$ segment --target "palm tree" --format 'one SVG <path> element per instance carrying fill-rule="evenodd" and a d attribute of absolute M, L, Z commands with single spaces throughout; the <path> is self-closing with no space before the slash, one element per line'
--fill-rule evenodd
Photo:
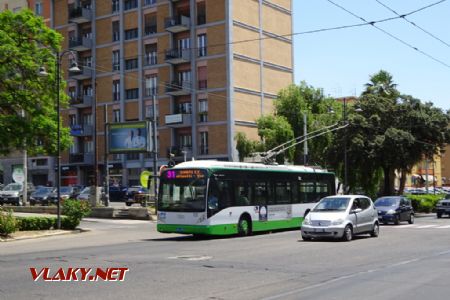
<path fill-rule="evenodd" d="M 392 75 L 386 71 L 380 70 L 378 73 L 374 74 L 370 77 L 370 82 L 365 84 L 366 90 L 362 93 L 363 95 L 372 94 L 376 94 L 382 96 L 397 96 L 398 92 L 396 88 L 398 84 L 394 84 L 392 79 Z"/>

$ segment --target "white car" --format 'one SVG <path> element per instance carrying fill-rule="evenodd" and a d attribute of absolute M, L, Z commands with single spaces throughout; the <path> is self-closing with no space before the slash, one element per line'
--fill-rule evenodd
<path fill-rule="evenodd" d="M 371 199 L 365 196 L 359 195 L 337 195 L 322 198 L 315 206 L 305 217 L 301 227 L 301 233 L 303 240 L 309 241 L 313 238 L 333 238 L 342 239 L 346 241 L 352 240 L 353 236 L 357 234 L 369 234 L 373 237 L 378 237 L 379 233 L 379 224 L 377 211 Z"/>
<path fill-rule="evenodd" d="M 85 187 L 80 193 L 77 197 L 77 200 L 84 200 L 88 201 L 90 196 L 90 187 Z"/>

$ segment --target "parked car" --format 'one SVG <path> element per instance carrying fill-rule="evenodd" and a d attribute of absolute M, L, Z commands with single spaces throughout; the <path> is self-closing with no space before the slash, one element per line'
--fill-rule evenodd
<path fill-rule="evenodd" d="M 126 206 L 130 206 L 135 203 L 139 203 L 142 204 L 144 199 L 144 197 L 148 197 L 149 195 L 149 191 L 148 189 L 141 186 L 133 186 L 128 188 L 126 193 L 125 194 L 125 200 Z"/>
<path fill-rule="evenodd" d="M 342 239 L 346 241 L 352 240 L 353 236 L 357 234 L 369 234 L 373 237 L 378 237 L 379 233 L 379 224 L 377 211 L 374 206 L 371 199 L 365 196 L 359 195 L 338 195 L 326 197 L 320 200 L 306 216 L 301 227 L 301 231 L 302 239 L 306 241 L 316 238 L 328 238 Z"/>
<path fill-rule="evenodd" d="M 48 205 L 50 201 L 50 198 L 54 189 L 54 187 L 45 187 L 41 186 L 43 187 L 39 187 L 32 193 L 31 193 L 29 201 L 30 201 L 30 205 L 34 206 L 34 205 L 38 204 L 43 205 Z"/>
<path fill-rule="evenodd" d="M 91 188 L 89 187 L 90 186 L 86 187 L 80 192 L 76 198 L 78 200 L 83 200 L 88 201 L 90 196 L 91 191 L 90 193 Z"/>
<path fill-rule="evenodd" d="M 20 183 L 11 183 L 7 185 L 6 185 L 0 193 L 0 203 L 1 205 L 6 204 L 12 204 L 20 206 L 23 205 L 23 185 Z M 27 187 L 27 195 L 30 195 L 35 189 L 33 184 L 28 182 Z"/>
<path fill-rule="evenodd" d="M 436 208 L 436 212 L 437 218 L 441 218 L 443 216 L 441 215 L 447 214 L 450 218 L 450 194 L 447 194 L 444 199 L 441 200 L 437 202 Z"/>
<path fill-rule="evenodd" d="M 409 225 L 414 223 L 414 211 L 410 200 L 405 197 L 401 196 L 385 196 L 377 199 L 374 204 L 378 212 L 378 217 L 381 223 L 387 224 L 391 222 L 397 225 L 402 221 L 408 221 Z"/>
<path fill-rule="evenodd" d="M 112 201 L 119 201 L 119 202 L 124 200 L 127 191 L 127 187 L 117 186 L 109 186 L 109 200 Z"/>
<path fill-rule="evenodd" d="M 75 186 L 62 186 L 60 189 L 60 199 L 63 201 L 69 199 L 76 199 L 78 195 L 80 192 L 79 188 Z M 55 188 L 50 197 L 50 202 L 56 204 L 57 202 L 57 188 L 56 190 Z"/>

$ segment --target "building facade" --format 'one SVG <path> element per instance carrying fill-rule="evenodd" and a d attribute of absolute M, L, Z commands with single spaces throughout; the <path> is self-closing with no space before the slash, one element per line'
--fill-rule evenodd
<path fill-rule="evenodd" d="M 257 138 L 256 119 L 263 114 L 271 113 L 277 92 L 293 82 L 292 15 L 291 0 L 89 0 L 81 1 L 53 0 L 51 4 L 51 26 L 65 36 L 63 48 L 75 51 L 82 73 L 68 73 L 71 55 L 62 56 L 62 69 L 67 81 L 67 93 L 70 98 L 70 107 L 62 111 L 64 125 L 71 127 L 74 143 L 69 152 L 62 156 L 62 184 L 90 184 L 103 179 L 106 164 L 113 181 L 127 185 L 137 184 L 141 170 L 152 168 L 152 154 L 129 154 L 109 155 L 105 165 L 105 123 L 149 120 L 153 113 L 153 101 L 158 122 L 157 133 L 158 167 L 167 164 L 170 153 L 175 161 L 199 159 L 237 160 L 234 138 L 236 132 L 244 132 L 251 138 Z"/>

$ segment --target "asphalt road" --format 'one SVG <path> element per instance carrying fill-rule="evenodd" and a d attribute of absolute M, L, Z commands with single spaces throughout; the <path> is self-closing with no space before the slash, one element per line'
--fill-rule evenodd
<path fill-rule="evenodd" d="M 195 239 L 189 236 L 165 235 L 155 232 L 156 223 L 145 221 L 88 219 L 81 225 L 92 230 L 85 233 L 23 241 L 0 243 L 0 299 L 228 299 L 409 299 L 448 299 L 450 294 L 450 218 L 437 219 L 432 215 L 416 219 L 415 225 L 381 226 L 380 238 L 361 236 L 350 242 L 323 241 L 303 242 L 298 231 L 288 231 L 255 235 L 243 238 L 225 238 Z M 56 282 L 32 281 L 29 267 L 41 268 L 48 267 L 54 272 L 59 268 L 78 267 L 125 267 L 130 268 L 123 282 Z"/>

